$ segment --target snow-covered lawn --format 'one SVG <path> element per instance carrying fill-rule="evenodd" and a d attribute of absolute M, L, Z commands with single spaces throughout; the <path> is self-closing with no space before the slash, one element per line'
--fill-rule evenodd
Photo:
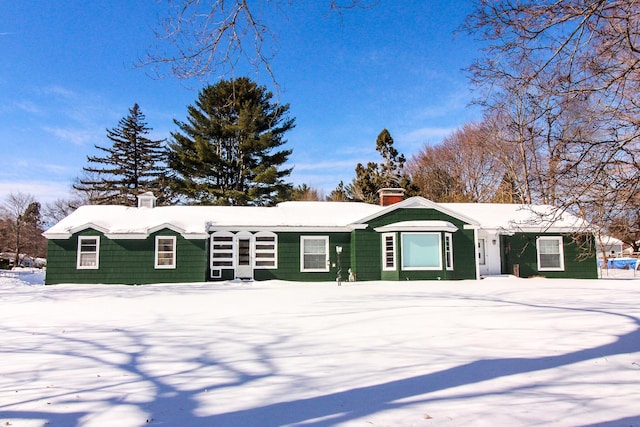
<path fill-rule="evenodd" d="M 501 278 L 459 282 L 379 282 L 314 284 L 277 282 L 132 286 L 78 285 L 41 286 L 42 276 L 36 273 L 0 275 L 0 426 L 348 426 L 640 426 L 640 279 L 562 280 Z"/>

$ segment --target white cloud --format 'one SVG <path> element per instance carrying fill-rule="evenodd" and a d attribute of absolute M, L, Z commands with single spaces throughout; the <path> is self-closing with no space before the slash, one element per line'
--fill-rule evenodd
<path fill-rule="evenodd" d="M 45 181 L 37 180 L 21 180 L 10 182 L 0 182 L 0 201 L 4 201 L 11 193 L 21 193 L 33 195 L 37 201 L 43 204 L 62 198 L 70 198 L 70 184 L 66 182 Z"/>
<path fill-rule="evenodd" d="M 70 142 L 75 145 L 81 146 L 85 145 L 89 142 L 95 140 L 97 136 L 96 132 L 84 129 L 58 128 L 60 127 L 44 127 L 43 130 L 55 136 L 60 139 L 65 141 Z"/>
<path fill-rule="evenodd" d="M 78 98 L 77 93 L 71 90 L 61 86 L 57 85 L 51 85 L 43 88 L 43 92 L 47 94 L 51 94 L 60 96 L 66 98 Z"/>

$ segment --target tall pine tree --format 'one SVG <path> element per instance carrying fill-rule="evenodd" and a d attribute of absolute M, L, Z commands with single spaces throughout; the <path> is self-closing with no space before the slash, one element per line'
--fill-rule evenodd
<path fill-rule="evenodd" d="M 107 138 L 113 143 L 110 148 L 94 146 L 105 155 L 88 157 L 89 166 L 83 168 L 84 175 L 74 184 L 74 189 L 87 194 L 91 203 L 100 204 L 119 204 L 135 206 L 137 202 L 137 195 L 144 192 L 151 191 L 156 195 L 159 204 L 167 203 L 169 196 L 166 191 L 165 172 L 166 149 L 164 147 L 165 140 L 152 140 L 146 137 L 151 130 L 146 124 L 144 116 L 137 103 L 129 111 L 129 115 L 121 119 L 116 127 L 112 129 L 107 129 Z"/>
<path fill-rule="evenodd" d="M 292 186 L 283 179 L 291 174 L 291 169 L 281 169 L 292 150 L 278 150 L 286 141 L 283 135 L 294 127 L 294 119 L 288 117 L 289 106 L 270 102 L 273 94 L 244 76 L 234 80 L 224 80 L 202 89 L 194 105 L 188 107 L 188 118 L 186 122 L 175 121 L 180 131 L 172 133 L 172 140 L 169 146 L 169 166 L 172 171 L 172 186 L 176 193 L 183 196 L 191 203 L 227 205 L 272 205 L 289 192 Z"/>
<path fill-rule="evenodd" d="M 379 203 L 379 196 L 378 191 L 383 188 L 400 188 L 405 189 L 405 194 L 409 196 L 417 194 L 417 188 L 412 182 L 409 176 L 404 170 L 405 159 L 404 155 L 399 153 L 393 145 L 394 141 L 387 129 L 383 129 L 378 136 L 376 140 L 376 149 L 382 157 L 383 162 L 379 164 L 375 162 L 368 162 L 366 166 L 358 162 L 355 170 L 356 176 L 350 184 L 344 189 L 348 200 L 359 201 L 376 204 Z"/>

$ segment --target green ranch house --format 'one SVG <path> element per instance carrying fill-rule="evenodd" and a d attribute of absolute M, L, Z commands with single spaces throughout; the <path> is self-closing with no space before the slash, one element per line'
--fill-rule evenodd
<path fill-rule="evenodd" d="M 138 207 L 91 205 L 81 207 L 44 233 L 48 240 L 48 262 L 46 284 L 81 283 L 141 284 L 167 282 L 197 282 L 241 279 L 246 280 L 334 281 L 340 276 L 341 280 L 449 280 L 478 279 L 487 275 L 515 274 L 522 277 L 539 276 L 550 277 L 597 278 L 596 255 L 585 255 L 584 246 L 593 242 L 593 236 L 583 221 L 567 213 L 559 213 L 549 206 L 531 206 L 527 205 L 435 203 L 421 197 L 404 198 L 402 190 L 385 188 L 381 193 L 381 205 L 343 202 L 283 202 L 274 207 L 183 206 L 156 207 L 153 193 L 139 195 Z"/>

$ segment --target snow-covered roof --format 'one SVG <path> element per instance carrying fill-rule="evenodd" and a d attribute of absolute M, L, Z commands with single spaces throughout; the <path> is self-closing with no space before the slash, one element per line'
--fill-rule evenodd
<path fill-rule="evenodd" d="M 283 202 L 274 207 L 228 206 L 173 206 L 149 208 L 143 208 L 107 205 L 89 205 L 81 207 L 44 233 L 47 238 L 68 238 L 73 234 L 84 229 L 91 228 L 98 230 L 110 238 L 145 238 L 150 234 L 163 228 L 169 228 L 188 238 L 205 238 L 209 231 L 230 229 L 261 230 L 277 231 L 294 228 L 322 231 L 328 230 L 353 229 L 352 224 L 359 219 L 381 210 L 381 206 L 362 203 L 332 202 Z"/>
<path fill-rule="evenodd" d="M 414 197 L 388 207 L 363 203 L 343 202 L 283 202 L 274 207 L 176 206 L 145 208 L 105 205 L 93 205 L 83 206 L 45 232 L 45 237 L 52 239 L 65 239 L 77 232 L 89 228 L 97 229 L 111 239 L 126 238 L 146 238 L 153 232 L 166 228 L 176 231 L 185 237 L 197 239 L 206 238 L 209 232 L 221 230 L 274 231 L 295 230 L 312 231 L 346 231 L 366 227 L 367 221 L 400 208 L 434 208 L 474 226 L 509 233 L 524 231 L 538 232 L 543 231 L 558 232 L 582 229 L 588 225 L 571 214 L 558 212 L 549 206 L 538 206 L 495 204 L 435 203 L 420 197 Z M 423 228 L 428 225 L 422 223 L 415 225 Z"/>
<path fill-rule="evenodd" d="M 570 232 L 578 230 L 585 230 L 589 228 L 589 223 L 567 212 L 562 211 L 555 207 L 548 205 L 497 204 L 487 203 L 441 203 L 440 205 L 473 218 L 480 223 L 481 228 L 500 231 L 505 233 L 520 232 Z"/>

